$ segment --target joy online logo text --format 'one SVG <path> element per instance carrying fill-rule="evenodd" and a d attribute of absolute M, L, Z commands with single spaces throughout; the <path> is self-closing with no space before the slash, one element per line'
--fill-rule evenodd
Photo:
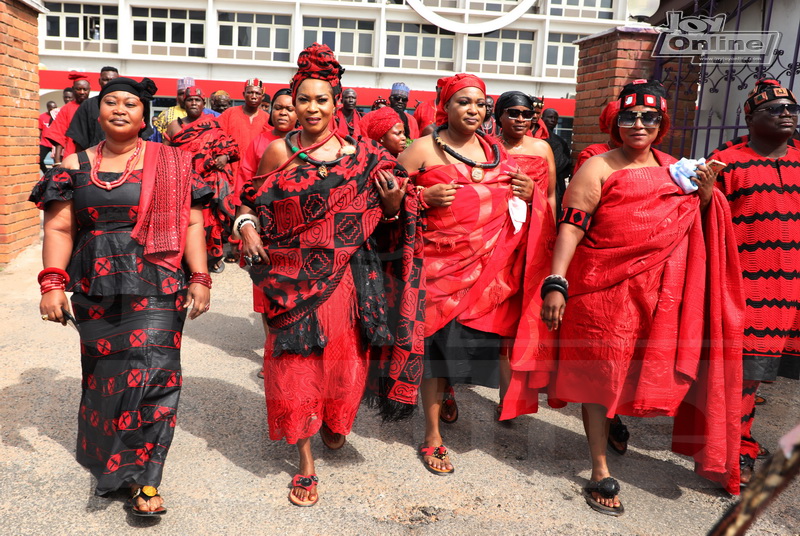
<path fill-rule="evenodd" d="M 667 25 L 657 28 L 661 32 L 655 46 L 653 56 L 665 58 L 687 58 L 693 63 L 762 64 L 770 62 L 781 38 L 781 32 L 741 31 L 723 31 L 727 15 L 721 14 L 714 17 L 696 16 L 685 16 L 680 12 L 668 12 L 667 17 Z"/>

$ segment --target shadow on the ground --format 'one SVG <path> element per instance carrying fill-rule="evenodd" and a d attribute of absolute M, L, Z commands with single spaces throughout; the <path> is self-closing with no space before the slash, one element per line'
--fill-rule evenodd
<path fill-rule="evenodd" d="M 439 424 L 445 444 L 453 451 L 453 463 L 458 469 L 458 455 L 474 450 L 482 451 L 524 475 L 538 473 L 572 482 L 576 486 L 569 488 L 580 490 L 587 484 L 586 479 L 577 475 L 591 470 L 587 441 L 584 434 L 554 425 L 534 415 L 524 415 L 513 420 L 510 424 L 498 423 L 495 419 L 496 400 L 490 400 L 467 387 L 456 386 L 456 396 L 459 406 L 459 420 L 453 424 Z M 662 498 L 675 499 L 681 496 L 683 486 L 714 497 L 728 496 L 720 487 L 680 465 L 645 454 L 638 447 L 638 442 L 643 442 L 651 450 L 669 450 L 671 439 L 671 420 L 662 418 L 652 425 L 640 426 L 640 422 L 653 419 L 626 419 L 632 434 L 629 451 L 623 457 L 609 451 L 608 462 L 612 475 L 621 482 L 623 496 L 628 485 Z M 415 456 L 416 450 L 424 437 L 424 422 L 421 406 L 412 419 L 399 423 L 379 424 L 373 410 L 362 406 L 354 431 L 361 435 L 409 446 L 412 450 L 404 449 L 405 455 Z M 539 412 L 557 411 L 569 414 L 580 428 L 580 405 L 572 404 L 562 410 L 551 410 L 543 404 Z M 565 490 L 565 500 L 567 496 L 574 491 Z M 420 461 L 420 472 L 425 470 Z"/>
<path fill-rule="evenodd" d="M 205 345 L 219 349 L 221 353 L 233 357 L 245 358 L 261 366 L 263 359 L 263 347 L 265 337 L 259 314 L 251 312 L 247 318 L 236 317 L 214 312 L 212 304 L 212 309 L 195 320 L 187 322 L 184 331 L 185 336 Z M 243 307 L 248 307 L 252 308 L 252 304 L 243 303 Z"/>

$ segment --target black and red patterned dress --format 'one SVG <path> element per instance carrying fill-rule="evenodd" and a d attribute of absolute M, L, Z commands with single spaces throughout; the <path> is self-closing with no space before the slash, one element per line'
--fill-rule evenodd
<path fill-rule="evenodd" d="M 373 370 L 382 372 L 373 385 L 382 414 L 390 419 L 408 415 L 413 409 L 422 372 L 424 293 L 421 288 L 422 252 L 417 200 L 413 193 L 406 196 L 397 221 L 381 224 L 382 210 L 374 181 L 378 169 L 393 171 L 402 181 L 406 173 L 389 153 L 372 141 L 346 139 L 355 145 L 355 153 L 320 173 L 319 168 L 307 163 L 269 175 L 256 192 L 251 183 L 245 186 L 241 201 L 256 212 L 267 259 L 251 268 L 251 280 L 264 293 L 270 330 L 264 361 L 265 389 L 270 436 L 274 441 L 285 437 L 290 444 L 315 434 L 324 422 L 334 433 L 349 434 L 364 392 L 372 358 L 376 360 Z"/>
<path fill-rule="evenodd" d="M 72 293 L 72 308 L 79 326 L 81 343 L 82 389 L 78 425 L 77 458 L 97 478 L 96 493 L 102 495 L 134 483 L 155 486 L 160 484 L 163 466 L 173 437 L 179 396 L 182 383 L 180 353 L 183 326 L 186 314 L 181 308 L 185 298 L 186 276 L 183 270 L 172 271 L 147 261 L 141 245 L 131 238 L 131 234 L 137 220 L 143 170 L 136 170 L 124 184 L 107 192 L 90 181 L 90 164 L 85 152 L 78 154 L 80 170 L 52 169 L 34 187 L 30 199 L 43 211 L 51 201 L 71 201 L 76 223 L 72 257 L 67 268 L 70 280 L 66 290 Z M 212 191 L 195 176 L 192 186 L 192 203 L 206 203 Z M 101 181 L 115 181 L 121 174 L 100 172 Z"/>

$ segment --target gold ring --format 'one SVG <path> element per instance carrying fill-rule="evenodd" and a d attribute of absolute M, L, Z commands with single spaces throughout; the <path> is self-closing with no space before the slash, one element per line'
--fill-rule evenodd
<path fill-rule="evenodd" d="M 41 315 L 41 319 L 44 320 L 48 320 L 49 316 L 47 315 Z"/>

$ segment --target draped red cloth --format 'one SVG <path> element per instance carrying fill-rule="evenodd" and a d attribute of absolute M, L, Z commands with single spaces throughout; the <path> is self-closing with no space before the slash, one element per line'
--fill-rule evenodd
<path fill-rule="evenodd" d="M 173 145 L 191 154 L 194 169 L 213 192 L 213 197 L 209 205 L 203 209 L 207 252 L 212 259 L 222 258 L 224 242 L 228 239 L 235 214 L 233 191 L 233 176 L 230 163 L 239 158 L 238 148 L 234 140 L 220 129 L 215 117 L 210 115 L 204 115 L 195 121 L 182 125 L 182 129 L 169 140 Z M 220 171 L 216 166 L 216 158 L 220 156 L 227 156 L 229 163 Z"/>
<path fill-rule="evenodd" d="M 264 128 L 269 128 L 268 125 L 269 114 L 260 109 L 256 113 L 252 118 L 243 112 L 243 106 L 236 106 L 226 110 L 216 119 L 221 129 L 236 141 L 239 151 L 241 155 L 250 145 L 254 138 L 260 134 Z M 235 177 L 238 171 L 239 161 L 232 162 L 232 169 Z"/>
<path fill-rule="evenodd" d="M 76 148 L 72 139 L 65 135 L 80 105 L 73 100 L 60 108 L 56 118 L 45 132 L 45 138 L 52 143 L 61 145 L 64 149 L 62 155 L 62 159 L 76 152 Z"/>
<path fill-rule="evenodd" d="M 267 125 L 262 132 L 255 137 L 247 148 L 241 155 L 238 168 L 235 174 L 234 183 L 234 205 L 240 205 L 240 197 L 245 183 L 250 183 L 257 172 L 261 159 L 268 145 L 273 141 L 282 137 L 273 134 L 273 127 Z"/>
<path fill-rule="evenodd" d="M 512 158 L 519 164 L 521 171 L 531 178 L 542 193 L 547 197 L 549 186 L 549 165 L 546 159 L 540 156 L 534 155 L 514 154 Z"/>
<path fill-rule="evenodd" d="M 574 177 L 578 170 L 589 158 L 610 151 L 613 147 L 607 142 L 605 143 L 593 144 L 588 146 L 582 151 L 578 155 L 572 177 L 573 175 Z"/>
<path fill-rule="evenodd" d="M 344 113 L 340 107 L 336 111 L 335 115 L 338 134 L 343 137 L 350 136 L 357 138 L 360 136 L 366 136 L 366 132 L 363 131 L 360 124 L 361 116 L 357 110 L 353 110 L 351 117 L 352 121 L 353 132 L 351 135 Z"/>
<path fill-rule="evenodd" d="M 430 125 L 435 124 L 436 105 L 435 100 L 424 102 L 418 105 L 413 114 L 413 116 L 417 123 L 418 129 L 421 132 Z"/>
<path fill-rule="evenodd" d="M 538 410 L 537 391 L 547 386 L 552 405 L 570 402 L 602 404 L 610 418 L 617 414 L 637 416 L 674 415 L 673 451 L 694 456 L 699 474 L 721 482 L 731 494 L 739 493 L 739 428 L 741 396 L 741 351 L 744 304 L 735 238 L 725 197 L 716 192 L 704 215 L 700 210 L 698 195 L 684 195 L 672 180 L 665 166 L 618 170 L 607 179 L 590 228 L 576 250 L 567 274 L 570 296 L 559 334 L 557 359 L 552 358 L 545 336 L 526 344 L 516 343 L 512 357 L 512 384 L 504 402 L 503 419 Z M 521 325 L 533 321 L 539 310 L 529 308 Z M 654 150 L 662 166 L 675 161 L 669 156 Z"/>
<path fill-rule="evenodd" d="M 144 246 L 144 254 L 148 261 L 173 271 L 180 269 L 185 245 L 191 207 L 191 192 L 194 175 L 190 154 L 175 147 L 169 147 L 153 142 L 146 142 L 146 150 L 144 155 L 142 180 L 137 222 L 131 234 L 132 238 Z"/>
<path fill-rule="evenodd" d="M 486 170 L 484 179 L 478 184 L 469 178 L 472 168 L 463 163 L 433 166 L 420 171 L 415 180 L 416 184 L 425 187 L 443 183 L 463 184 L 451 206 L 427 209 L 427 231 L 423 234 L 425 277 L 427 284 L 425 315 L 425 336 L 431 336 L 454 318 L 468 327 L 505 336 L 514 336 L 520 312 L 520 300 L 516 299 L 526 267 L 526 246 L 541 233 L 539 216 L 532 218 L 529 212 L 527 223 L 515 234 L 509 212 L 511 178 L 508 173 L 518 168 L 516 162 L 509 158 L 493 170 Z M 534 199 L 537 207 L 546 202 L 545 196 L 535 190 Z"/>
<path fill-rule="evenodd" d="M 550 134 L 546 126 L 540 118 L 537 123 L 538 128 L 534 134 L 531 130 L 526 132 L 526 135 L 536 138 L 545 140 L 549 138 Z"/>

